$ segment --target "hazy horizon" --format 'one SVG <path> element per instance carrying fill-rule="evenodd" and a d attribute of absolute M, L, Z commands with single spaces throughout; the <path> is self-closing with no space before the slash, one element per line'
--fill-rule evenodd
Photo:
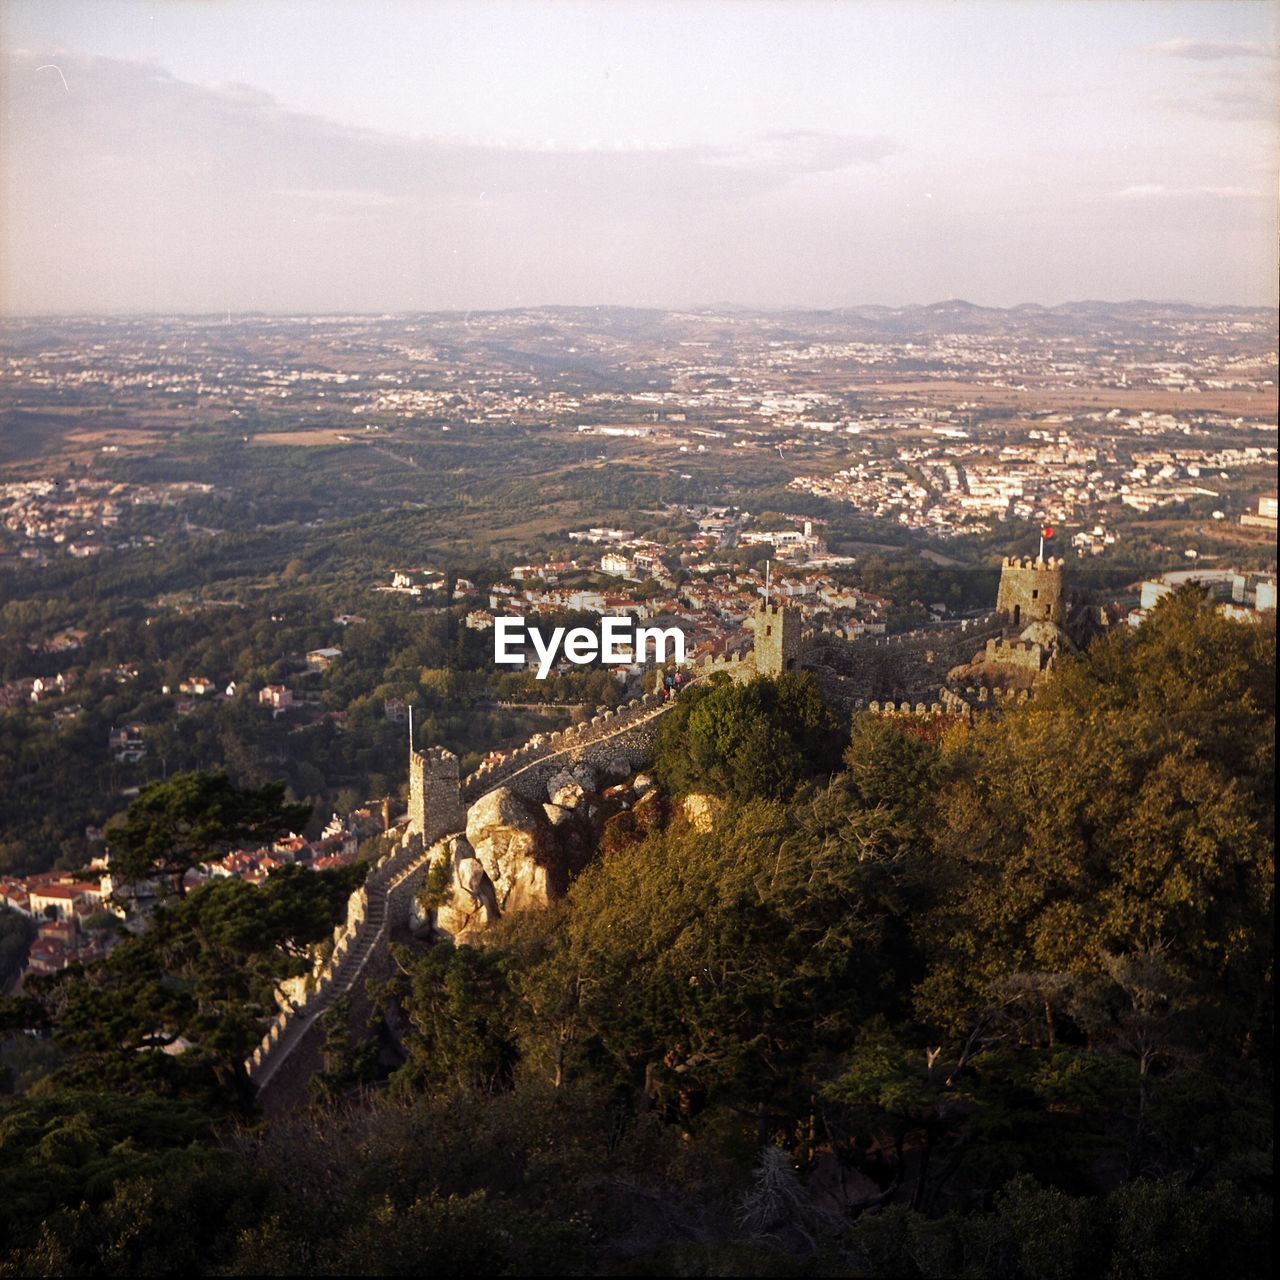
<path fill-rule="evenodd" d="M 530 302 L 511 306 L 398 309 L 341 309 L 296 311 L 261 308 L 210 310 L 58 310 L 0 313 L 0 322 L 52 319 L 207 319 L 224 323 L 258 318 L 324 320 L 352 317 L 370 319 L 434 315 L 457 316 L 513 313 L 544 310 L 625 310 L 687 314 L 737 312 L 747 315 L 801 314 L 832 315 L 844 312 L 929 310 L 955 305 L 1006 313 L 1030 309 L 1052 311 L 1065 308 L 1095 306 L 1109 308 L 1142 307 L 1202 310 L 1271 310 L 1268 304 L 1228 303 L 1197 303 L 1175 298 L 1131 298 L 1121 299 L 1073 298 L 1051 303 L 1025 301 L 1004 306 L 991 306 L 958 298 L 892 305 L 872 302 L 852 302 L 825 307 L 781 304 L 752 306 L 726 301 L 663 305 L 639 305 L 603 302 L 566 303 L 558 302 Z"/>
<path fill-rule="evenodd" d="M 779 3 L 773 0 L 590 3 L 567 0 L 352 4 L 346 1 L 158 5 L 124 0 L 7 0 L 0 14 L 4 74 L 0 201 L 0 310 L 6 315 L 386 314 L 579 306 L 780 311 L 935 305 L 956 298 L 987 307 L 1149 300 L 1196 306 L 1270 306 L 1277 300 L 1277 7 L 1266 0 L 1147 0 Z"/>

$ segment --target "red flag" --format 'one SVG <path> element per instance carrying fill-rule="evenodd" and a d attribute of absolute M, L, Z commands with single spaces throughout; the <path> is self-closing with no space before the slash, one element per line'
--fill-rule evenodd
<path fill-rule="evenodd" d="M 1041 536 L 1046 539 L 1050 539 L 1054 536 L 1052 527 L 1044 526 L 1042 528 L 1042 532 Z"/>

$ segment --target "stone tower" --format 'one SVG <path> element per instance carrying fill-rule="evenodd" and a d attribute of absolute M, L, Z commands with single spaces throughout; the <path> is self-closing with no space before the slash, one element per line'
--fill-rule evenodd
<path fill-rule="evenodd" d="M 1062 627 L 1064 620 L 1064 595 L 1063 591 L 1064 561 L 1059 558 L 1004 557 L 996 604 L 997 612 L 1005 613 L 1013 627 L 1018 628 L 1043 619 Z"/>
<path fill-rule="evenodd" d="M 798 611 L 788 606 L 760 603 L 753 612 L 751 624 L 754 634 L 753 650 L 756 675 L 776 677 L 784 672 L 800 670 L 801 618 Z"/>
<path fill-rule="evenodd" d="M 429 845 L 444 835 L 465 828 L 466 810 L 461 797 L 458 757 L 444 748 L 434 747 L 422 752 L 411 750 L 409 773 L 410 787 L 409 810 L 409 831 L 422 837 L 425 844 Z"/>

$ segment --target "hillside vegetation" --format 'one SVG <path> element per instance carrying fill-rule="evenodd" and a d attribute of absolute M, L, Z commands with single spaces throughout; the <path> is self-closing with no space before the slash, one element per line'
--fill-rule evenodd
<path fill-rule="evenodd" d="M 1275 629 L 1224 621 L 1190 588 L 1161 604 L 1143 627 L 1095 643 L 1031 703 L 971 729 L 952 722 L 861 716 L 843 725 L 804 678 L 692 689 L 664 725 L 655 765 L 663 790 L 608 826 L 599 855 L 549 911 L 507 917 L 479 946 L 398 952 L 400 975 L 375 995 L 397 1014 L 407 1061 L 380 1084 L 369 1046 L 335 1020 L 313 1110 L 286 1123 L 256 1124 L 234 1092 L 204 1073 L 148 1072 L 134 1042 L 114 1057 L 106 1035 L 92 1042 L 94 1072 L 74 1068 L 85 1034 L 63 984 L 23 1009 L 8 1001 L 9 1026 L 45 1024 L 72 1063 L 0 1107 L 7 1272 L 388 1273 L 1129 1276 L 1270 1275 Z M 128 979 L 176 1002 L 180 990 L 225 993 L 201 965 L 230 960 L 200 939 L 220 915 L 193 892 L 175 914 L 168 947 L 131 945 Z M 709 831 L 685 817 L 684 794 L 716 813 Z M 218 1011 L 211 996 L 198 1032 L 215 1043 Z M 307 905 L 307 937 L 323 929 L 320 901 Z M 270 971 L 243 938 L 245 972 Z M 229 1043 L 240 1044 L 243 1013 L 228 1009 Z"/>

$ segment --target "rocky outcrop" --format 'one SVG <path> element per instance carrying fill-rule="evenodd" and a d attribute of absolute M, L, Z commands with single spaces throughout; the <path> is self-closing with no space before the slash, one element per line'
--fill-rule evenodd
<path fill-rule="evenodd" d="M 548 794 L 552 805 L 565 809 L 574 809 L 583 800 L 588 790 L 578 781 L 566 772 L 562 772 L 554 777 L 548 785 Z"/>
<path fill-rule="evenodd" d="M 694 793 L 684 797 L 681 806 L 684 816 L 697 831 L 705 834 L 712 830 L 715 820 L 723 805 L 716 797 Z"/>
<path fill-rule="evenodd" d="M 563 894 L 567 886 L 568 869 L 565 851 L 541 805 L 534 805 L 506 788 L 498 788 L 479 799 L 467 813 L 466 839 L 492 887 L 497 908 L 502 914 L 513 911 L 543 908 Z"/>
<path fill-rule="evenodd" d="M 547 801 L 530 800 L 508 787 L 499 787 L 477 800 L 466 813 L 466 834 L 440 842 L 432 851 L 432 869 L 424 882 L 413 920 L 415 932 L 442 935 L 467 944 L 503 916 L 513 912 L 542 909 L 563 895 L 572 877 L 605 851 L 601 835 L 618 819 L 625 819 L 625 829 L 613 834 L 630 838 L 635 828 L 631 809 L 645 810 L 642 826 L 656 819 L 661 807 L 648 779 L 642 781 L 643 798 L 632 784 L 608 785 L 613 771 L 587 764 L 563 770 L 547 781 Z"/>
<path fill-rule="evenodd" d="M 543 811 L 552 827 L 556 829 L 562 829 L 573 820 L 573 807 L 564 806 L 553 803 L 547 803 L 542 806 Z"/>
<path fill-rule="evenodd" d="M 556 773 L 547 783 L 547 795 L 552 804 L 571 809 L 576 808 L 587 796 L 599 791 L 605 777 L 626 776 L 629 771 L 623 762 L 613 762 L 602 771 L 586 761 L 580 761 Z M 620 766 L 623 774 L 619 775 L 613 771 Z"/>

